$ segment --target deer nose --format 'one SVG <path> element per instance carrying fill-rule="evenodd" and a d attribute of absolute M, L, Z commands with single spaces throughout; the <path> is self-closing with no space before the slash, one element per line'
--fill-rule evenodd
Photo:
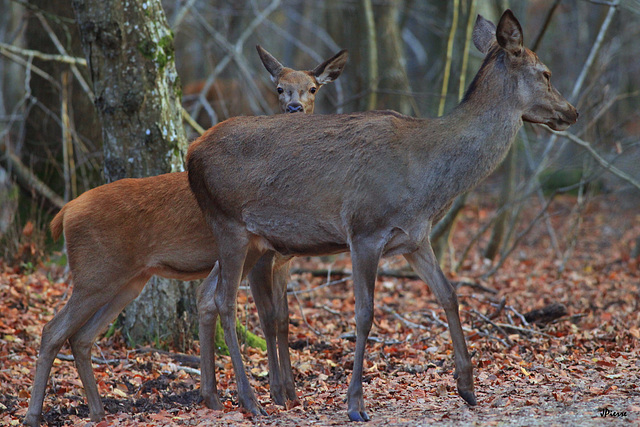
<path fill-rule="evenodd" d="M 286 111 L 287 113 L 291 113 L 304 112 L 303 106 L 299 103 L 292 103 L 288 105 L 287 104 Z"/>

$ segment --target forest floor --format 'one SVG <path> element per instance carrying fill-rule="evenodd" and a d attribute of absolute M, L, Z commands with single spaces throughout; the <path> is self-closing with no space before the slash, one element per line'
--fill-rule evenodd
<path fill-rule="evenodd" d="M 371 426 L 466 425 L 552 426 L 640 424 L 640 261 L 628 255 L 640 230 L 640 216 L 635 209 L 623 209 L 616 198 L 598 195 L 581 212 L 581 222 L 577 228 L 575 198 L 565 196 L 552 203 L 550 220 L 557 232 L 561 254 L 570 254 L 565 263 L 553 248 L 545 225 L 536 225 L 496 273 L 485 279 L 481 276 L 490 268 L 477 246 L 472 249 L 456 275 L 445 270 L 452 281 L 457 282 L 461 316 L 474 366 L 478 406 L 470 407 L 456 394 L 452 350 L 443 312 L 424 283 L 409 277 L 380 276 L 377 281 L 375 319 L 365 361 L 364 395 Z M 274 406 L 269 398 L 266 354 L 258 349 L 244 348 L 245 363 L 259 400 L 269 415 L 254 419 L 239 409 L 229 357 L 217 357 L 217 378 L 224 411 L 210 411 L 200 402 L 197 364 L 188 367 L 176 348 L 163 352 L 127 348 L 119 332 L 98 342 L 93 355 L 113 363 L 94 363 L 98 384 L 108 415 L 102 423 L 89 423 L 82 387 L 72 361 L 55 359 L 44 405 L 44 421 L 50 425 L 132 426 L 205 425 L 287 426 L 347 424 L 345 397 L 353 361 L 354 301 L 351 282 L 336 280 L 348 276 L 332 275 L 338 283 L 290 296 L 290 347 L 300 405 L 289 408 Z M 71 288 L 60 268 L 44 266 L 29 274 L 0 262 L 0 425 L 18 425 L 27 411 L 42 327 L 62 306 Z M 456 258 L 493 210 L 477 197 L 465 209 L 452 237 Z M 528 324 L 519 315 L 553 304 L 564 304 L 568 313 L 551 323 Z M 297 260 L 294 267 L 304 271 L 330 268 L 345 275 L 350 269 L 350 258 L 340 256 L 328 263 L 314 258 Z M 240 316 L 254 332 L 261 332 L 251 296 L 243 290 L 239 302 Z M 305 272 L 293 275 L 293 285 L 300 290 L 320 287 L 328 279 Z M 400 258 L 382 261 L 381 269 L 398 270 L 406 264 Z M 198 355 L 198 341 L 182 352 Z M 573 235 L 580 235 L 574 248 L 570 249 Z M 524 213 L 534 218 L 536 208 Z M 487 235 L 482 236 L 479 247 L 486 243 Z M 71 354 L 66 345 L 61 354 Z"/>

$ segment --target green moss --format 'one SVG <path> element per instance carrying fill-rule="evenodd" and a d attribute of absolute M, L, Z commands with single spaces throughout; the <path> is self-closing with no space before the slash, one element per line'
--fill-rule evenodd
<path fill-rule="evenodd" d="M 247 329 L 237 321 L 236 326 L 236 332 L 241 339 L 248 345 L 251 347 L 260 349 L 266 352 L 266 341 L 260 337 L 247 330 Z M 229 351 L 224 339 L 224 333 L 219 320 L 216 324 L 215 340 L 215 344 L 218 354 L 229 355 Z"/>
<path fill-rule="evenodd" d="M 150 40 L 143 40 L 138 45 L 138 49 L 146 59 L 154 61 L 157 65 L 159 70 L 162 71 L 166 66 L 174 58 L 173 35 L 169 34 L 162 37 L 157 44 Z"/>
<path fill-rule="evenodd" d="M 156 46 L 155 45 L 152 41 L 148 40 L 143 40 L 137 45 L 138 49 L 146 59 L 149 59 L 153 60 L 155 55 L 156 50 Z"/>

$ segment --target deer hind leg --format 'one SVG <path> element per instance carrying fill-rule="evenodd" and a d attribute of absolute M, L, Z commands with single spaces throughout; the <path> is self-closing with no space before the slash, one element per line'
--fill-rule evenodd
<path fill-rule="evenodd" d="M 267 414 L 259 405 L 245 372 L 236 332 L 237 292 L 243 271 L 249 271 L 261 255 L 258 251 L 248 251 L 249 240 L 245 234 L 240 230 L 234 233 L 233 224 L 224 223 L 213 226 L 212 230 L 225 230 L 225 232 L 215 235 L 219 250 L 220 275 L 221 279 L 215 291 L 215 302 L 219 312 L 227 346 L 231 357 L 237 384 L 239 401 L 242 406 L 254 415 Z"/>
<path fill-rule="evenodd" d="M 420 249 L 404 256 L 414 270 L 428 285 L 445 311 L 454 349 L 454 357 L 456 369 L 457 386 L 459 394 L 468 404 L 473 406 L 477 404 L 474 392 L 473 377 L 473 369 L 461 325 L 458 308 L 458 302 L 455 290 L 446 278 L 440 268 L 430 245 L 426 242 Z"/>
<path fill-rule="evenodd" d="M 103 419 L 105 414 L 102 402 L 97 387 L 91 362 L 91 349 L 98 336 L 105 331 L 108 326 L 128 304 L 137 297 L 150 277 L 134 278 L 116 294 L 108 303 L 104 305 L 73 335 L 68 339 L 74 356 L 76 366 L 87 397 L 91 420 L 97 422 Z"/>
<path fill-rule="evenodd" d="M 216 382 L 215 373 L 215 335 L 218 312 L 215 302 L 215 293 L 218 282 L 218 277 L 220 270 L 217 262 L 211 272 L 198 288 L 198 297 L 197 301 L 199 318 L 199 330 L 201 370 L 201 393 L 206 407 L 215 410 L 222 410 L 223 406 L 219 399 Z"/>
<path fill-rule="evenodd" d="M 381 253 L 381 248 L 378 239 L 354 239 L 351 244 L 351 251 L 355 300 L 356 334 L 356 346 L 352 376 L 347 395 L 348 415 L 351 421 L 368 421 L 369 417 L 365 410 L 362 386 L 362 379 L 363 367 L 366 344 L 373 320 L 374 290 L 378 264 Z"/>
<path fill-rule="evenodd" d="M 107 296 L 103 293 L 95 292 L 95 288 L 85 291 L 81 286 L 81 280 L 77 279 L 75 283 L 74 290 L 68 302 L 52 320 L 45 325 L 43 329 L 39 354 L 36 366 L 36 372 L 27 413 L 23 422 L 25 425 L 36 426 L 40 424 L 44 398 L 52 364 L 63 344 L 81 328 L 105 303 Z"/>
<path fill-rule="evenodd" d="M 275 264 L 274 262 L 273 281 L 273 305 L 275 309 L 276 316 L 278 353 L 280 366 L 280 371 L 286 398 L 296 402 L 297 398 L 293 373 L 291 364 L 288 341 L 289 325 L 289 318 L 287 294 L 287 285 L 289 276 L 290 262 L 290 258 L 284 259 L 277 255 Z"/>

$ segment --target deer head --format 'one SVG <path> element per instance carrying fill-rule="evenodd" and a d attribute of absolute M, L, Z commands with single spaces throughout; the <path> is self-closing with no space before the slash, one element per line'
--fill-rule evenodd
<path fill-rule="evenodd" d="M 474 44 L 486 57 L 484 63 L 466 94 L 465 99 L 472 98 L 477 91 L 479 82 L 499 88 L 509 88 L 485 99 L 487 103 L 499 102 L 508 95 L 512 106 L 523 111 L 522 119 L 529 122 L 544 124 L 555 130 L 563 130 L 577 121 L 578 112 L 556 89 L 550 82 L 551 73 L 534 52 L 523 46 L 523 36 L 521 26 L 511 11 L 507 10 L 502 16 L 497 26 L 479 15 L 473 33 Z M 494 68 L 503 68 L 504 73 L 495 73 Z M 492 92 L 482 91 L 485 95 Z"/>
<path fill-rule="evenodd" d="M 261 46 L 257 44 L 256 48 L 264 66 L 271 75 L 272 80 L 276 85 L 281 110 L 286 113 L 302 112 L 307 113 L 313 113 L 315 97 L 320 87 L 337 79 L 340 75 L 348 58 L 348 53 L 345 49 L 325 61 L 312 70 L 306 71 L 295 70 L 284 66 Z"/>

